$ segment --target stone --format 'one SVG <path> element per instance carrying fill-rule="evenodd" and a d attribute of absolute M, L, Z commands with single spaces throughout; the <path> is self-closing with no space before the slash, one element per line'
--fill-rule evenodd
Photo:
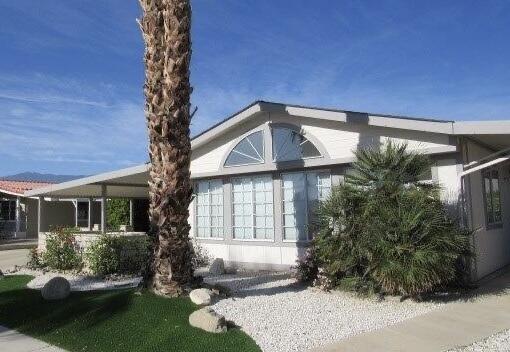
<path fill-rule="evenodd" d="M 68 297 L 70 293 L 70 282 L 63 277 L 57 277 L 51 279 L 45 284 L 41 290 L 42 297 L 46 300 L 60 300 L 64 299 Z"/>
<path fill-rule="evenodd" d="M 225 269 L 224 262 L 222 258 L 216 258 L 212 263 L 209 268 L 209 274 L 212 275 L 222 275 L 225 273 Z"/>
<path fill-rule="evenodd" d="M 210 305 L 212 301 L 212 296 L 215 294 L 209 289 L 204 288 L 200 288 L 191 291 L 189 296 L 192 302 L 198 305 L 203 306 Z"/>
<path fill-rule="evenodd" d="M 0 279 L 1 281 L 4 277 L 4 275 L 1 269 L 0 272 Z"/>
<path fill-rule="evenodd" d="M 208 332 L 215 333 L 221 333 L 227 331 L 227 324 L 224 316 L 217 313 L 210 307 L 206 307 L 193 312 L 189 317 L 189 322 L 191 326 L 201 329 Z"/>

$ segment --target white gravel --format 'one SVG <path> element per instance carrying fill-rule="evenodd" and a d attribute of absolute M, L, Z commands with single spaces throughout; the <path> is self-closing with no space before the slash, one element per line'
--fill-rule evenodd
<path fill-rule="evenodd" d="M 456 349 L 448 351 L 450 352 L 510 352 L 510 330 L 506 330 L 488 337 L 485 339 L 476 342 L 468 346 L 463 347 Z"/>
<path fill-rule="evenodd" d="M 39 271 L 30 270 L 26 269 L 22 269 L 14 273 L 17 275 L 31 275 L 36 277 L 28 283 L 26 287 L 33 289 L 41 289 L 47 281 L 48 282 L 52 277 L 61 276 L 67 279 L 70 283 L 71 287 L 71 291 L 109 290 L 116 289 L 137 287 L 141 281 L 143 277 L 128 277 L 130 276 L 105 278 L 96 277 L 84 274 L 65 274 L 52 272 L 42 273 Z"/>
<path fill-rule="evenodd" d="M 236 275 L 227 275 L 203 278 L 206 283 L 226 286 L 232 290 L 233 297 L 219 301 L 211 307 L 239 326 L 257 342 L 264 352 L 303 351 L 343 339 L 349 336 L 390 325 L 428 312 L 442 306 L 438 303 L 418 303 L 407 300 L 403 302 L 396 300 L 378 301 L 374 299 L 363 299 L 344 292 L 325 293 L 316 289 L 299 286 L 288 274 L 278 273 L 253 274 L 245 273 Z"/>

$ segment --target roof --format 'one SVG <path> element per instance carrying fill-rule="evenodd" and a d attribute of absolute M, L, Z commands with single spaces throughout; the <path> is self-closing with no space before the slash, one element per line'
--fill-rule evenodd
<path fill-rule="evenodd" d="M 12 195 L 24 196 L 24 192 L 44 187 L 51 185 L 52 184 L 47 182 L 27 181 L 20 181 L 4 180 L 0 180 L 0 192 Z"/>
<path fill-rule="evenodd" d="M 457 122 L 452 120 L 443 120 L 361 112 L 270 102 L 258 100 L 232 115 L 193 137 L 191 142 L 192 150 L 198 148 L 225 133 L 237 127 L 243 122 L 262 114 L 280 114 L 345 123 L 363 124 L 371 126 L 449 135 L 454 136 L 468 136 L 485 144 L 496 150 L 510 146 L 510 120 Z M 101 185 L 108 185 L 108 195 L 138 197 L 147 193 L 148 164 L 142 164 L 137 166 L 96 175 L 49 186 L 39 190 L 26 191 L 28 196 L 50 195 L 64 197 L 101 196 Z"/>

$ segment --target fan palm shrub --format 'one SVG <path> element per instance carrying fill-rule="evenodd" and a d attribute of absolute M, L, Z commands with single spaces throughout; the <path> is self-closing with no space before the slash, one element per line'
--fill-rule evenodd
<path fill-rule="evenodd" d="M 353 172 L 346 176 L 345 183 L 333 189 L 328 199 L 321 203 L 317 211 L 316 235 L 313 247 L 314 261 L 320 268 L 319 273 L 327 278 L 331 286 L 347 288 L 359 292 L 376 292 L 388 294 L 417 295 L 429 292 L 454 282 L 459 276 L 459 262 L 471 254 L 469 233 L 458 225 L 449 215 L 439 197 L 439 185 L 422 181 L 429 174 L 432 163 L 427 156 L 408 150 L 405 144 L 397 144 L 389 142 L 381 149 L 363 149 L 356 152 L 357 159 L 353 164 Z"/>

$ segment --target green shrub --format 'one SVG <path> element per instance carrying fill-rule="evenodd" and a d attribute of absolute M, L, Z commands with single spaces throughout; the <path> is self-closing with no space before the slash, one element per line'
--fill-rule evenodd
<path fill-rule="evenodd" d="M 41 256 L 36 247 L 32 248 L 31 248 L 28 254 L 28 256 L 27 267 L 31 269 L 39 269 L 44 267 L 45 266 Z"/>
<path fill-rule="evenodd" d="M 99 239 L 90 245 L 87 251 L 86 256 L 89 267 L 92 272 L 97 275 L 120 274 L 130 274 L 139 273 L 144 270 L 147 264 L 148 254 L 148 239 L 145 237 L 128 237 L 122 236 L 102 235 Z"/>
<path fill-rule="evenodd" d="M 317 212 L 317 233 L 313 243 L 315 255 L 313 264 L 328 278 L 332 286 L 366 293 L 400 294 L 413 296 L 433 291 L 453 282 L 460 276 L 458 263 L 471 254 L 468 232 L 457 225 L 456 221 L 450 218 L 439 198 L 439 189 L 437 185 L 420 181 L 430 169 L 432 163 L 426 156 L 407 151 L 406 145 L 395 145 L 389 142 L 382 151 L 367 149 L 356 152 L 357 160 L 353 164 L 353 173 L 347 177 L 344 184 L 334 188 L 329 198 L 320 205 Z"/>
<path fill-rule="evenodd" d="M 50 234 L 46 235 L 46 249 L 42 256 L 44 264 L 50 268 L 58 270 L 62 270 L 81 269 L 83 262 L 75 241 L 75 229 L 62 227 L 58 227 L 51 230 Z"/>
<path fill-rule="evenodd" d="M 129 224 L 130 217 L 129 210 L 129 200 L 127 199 L 117 198 L 119 199 L 108 199 L 107 204 L 107 226 L 108 230 L 113 231 L 118 231 L 121 225 L 125 225 Z"/>

